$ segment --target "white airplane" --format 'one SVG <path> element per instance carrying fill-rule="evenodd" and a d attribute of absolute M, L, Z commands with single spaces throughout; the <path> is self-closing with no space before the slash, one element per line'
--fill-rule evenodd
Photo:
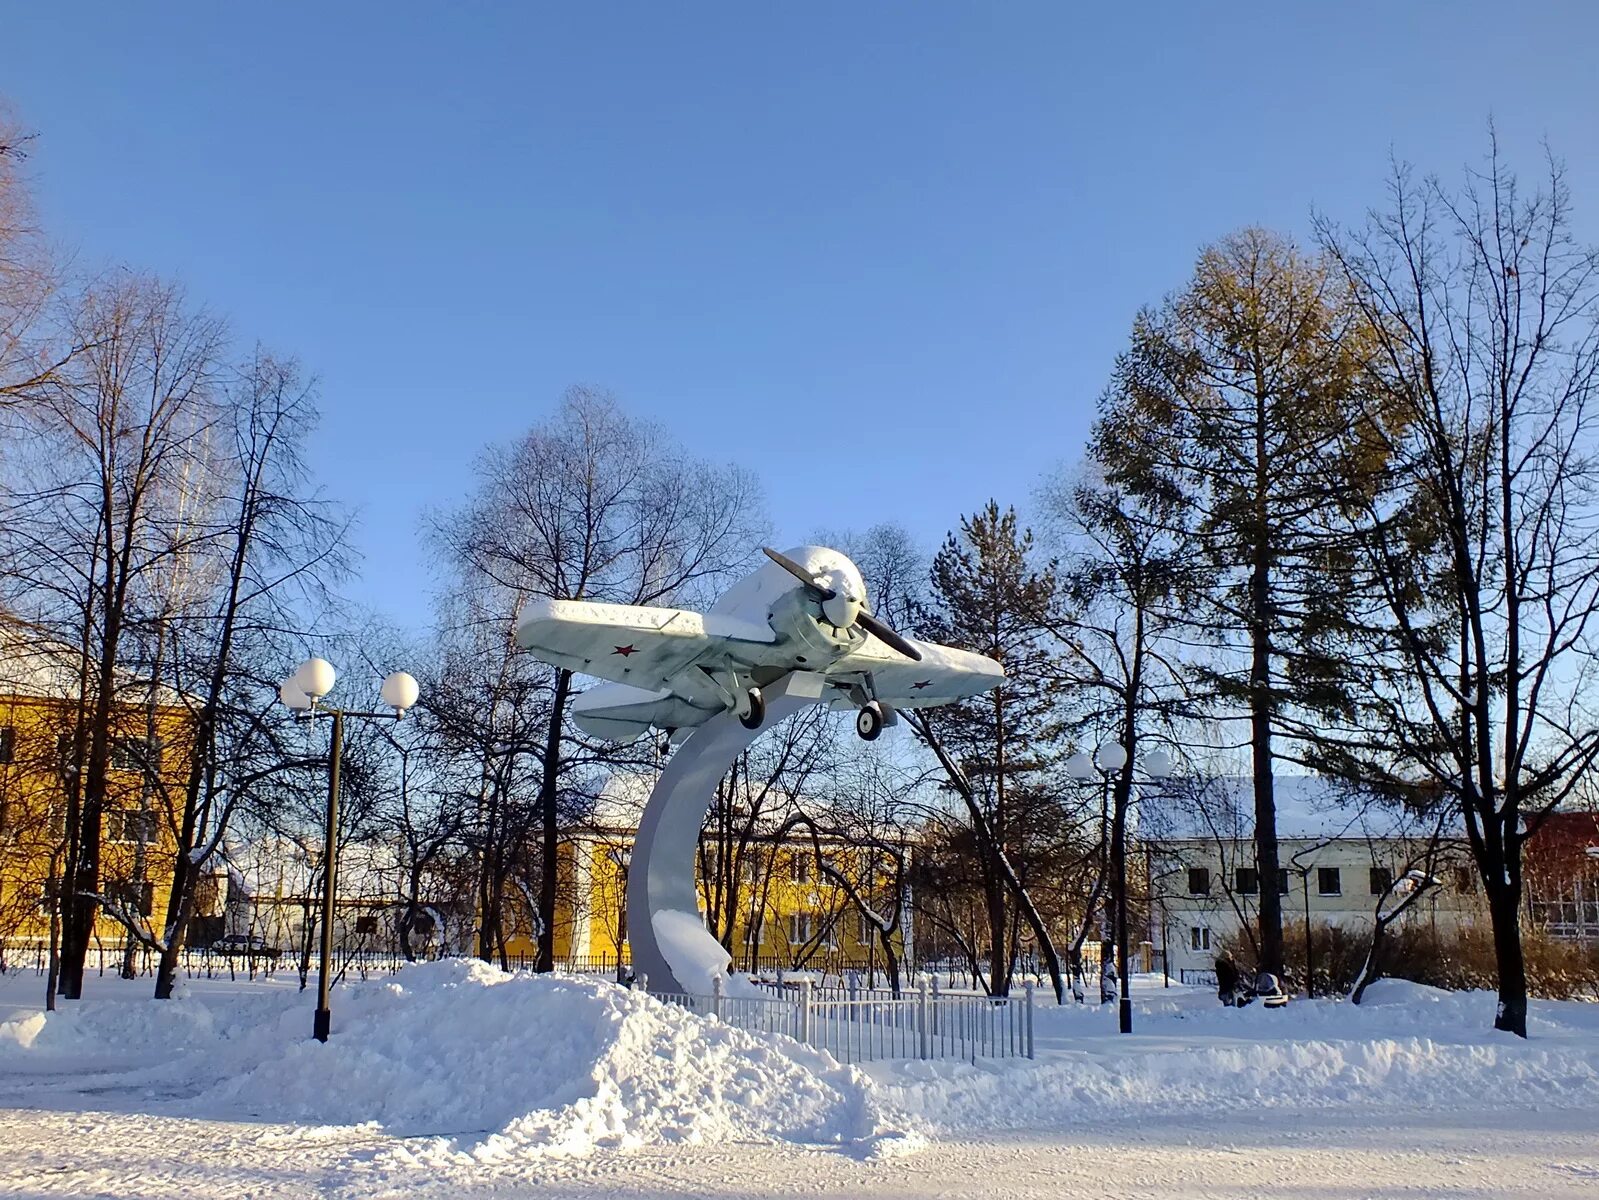
<path fill-rule="evenodd" d="M 628 743 L 654 726 L 678 738 L 722 712 L 734 712 L 747 729 L 758 729 L 766 718 L 762 690 L 793 671 L 819 675 L 825 701 L 857 709 L 856 730 L 863 739 L 875 740 L 899 708 L 940 706 L 994 688 L 1005 678 L 1002 666 L 990 658 L 942 645 L 903 638 L 869 612 L 865 582 L 854 563 L 834 549 L 805 545 L 783 554 L 765 548 L 770 561 L 730 588 L 706 613 L 680 609 L 550 599 L 530 603 L 516 626 L 516 643 L 546 663 L 609 681 L 582 694 L 572 705 L 573 720 L 587 734 Z"/>

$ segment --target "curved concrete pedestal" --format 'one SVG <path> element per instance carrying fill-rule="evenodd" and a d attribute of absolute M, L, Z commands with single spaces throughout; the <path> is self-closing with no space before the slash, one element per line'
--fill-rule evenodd
<path fill-rule="evenodd" d="M 710 993 L 714 976 L 726 971 L 731 957 L 704 926 L 694 877 L 699 835 L 715 789 L 736 758 L 769 727 L 821 699 L 825 681 L 818 675 L 795 671 L 763 690 L 767 718 L 760 729 L 747 730 L 733 713 L 721 713 L 699 727 L 677 748 L 646 803 L 632 852 L 627 883 L 628 938 L 634 976 L 645 976 L 649 990 Z"/>

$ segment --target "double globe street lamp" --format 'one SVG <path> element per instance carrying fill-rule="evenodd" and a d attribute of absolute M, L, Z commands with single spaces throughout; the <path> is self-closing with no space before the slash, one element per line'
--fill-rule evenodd
<path fill-rule="evenodd" d="M 1135 768 L 1141 765 L 1144 775 L 1151 779 L 1163 779 L 1171 773 L 1172 760 L 1164 750 L 1155 749 L 1142 756 L 1141 763 L 1131 764 L 1127 749 L 1116 741 L 1101 743 L 1092 756 L 1080 751 L 1067 759 L 1066 768 L 1069 777 L 1082 782 L 1100 779 L 1112 789 L 1115 798 L 1112 811 L 1111 854 L 1114 885 L 1114 919 L 1119 992 L 1119 1029 L 1124 1033 L 1132 1032 L 1132 1012 L 1130 992 L 1126 870 L 1127 817 L 1131 802 Z"/>
<path fill-rule="evenodd" d="M 334 687 L 337 676 L 331 664 L 316 656 L 301 665 L 294 674 L 279 685 L 279 697 L 298 719 L 312 721 L 322 716 L 331 717 L 332 731 L 329 758 L 329 782 L 324 851 L 324 889 L 322 909 L 318 995 L 313 1034 L 318 1041 L 327 1042 L 331 1025 L 329 995 L 332 979 L 333 923 L 336 900 L 337 828 L 344 717 L 356 717 L 375 720 L 399 720 L 416 704 L 419 693 L 418 683 L 408 672 L 393 672 L 383 679 L 379 697 L 393 712 L 341 710 L 321 703 Z"/>

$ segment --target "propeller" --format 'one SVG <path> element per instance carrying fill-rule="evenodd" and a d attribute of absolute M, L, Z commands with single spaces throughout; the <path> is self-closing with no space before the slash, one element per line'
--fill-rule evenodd
<path fill-rule="evenodd" d="M 923 656 L 915 646 L 856 603 L 848 606 L 854 610 L 851 623 L 871 634 L 898 652 L 915 661 L 921 661 Z M 839 599 L 839 591 L 824 584 L 798 563 L 784 555 L 768 547 L 763 547 L 763 551 L 769 558 L 811 589 L 826 608 L 830 602 Z"/>

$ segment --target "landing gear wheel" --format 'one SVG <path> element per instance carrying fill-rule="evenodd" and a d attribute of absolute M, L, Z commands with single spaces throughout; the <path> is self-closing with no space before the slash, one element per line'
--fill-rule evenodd
<path fill-rule="evenodd" d="M 884 723 L 884 716 L 880 705 L 875 701 L 870 701 L 858 710 L 855 724 L 858 735 L 865 741 L 875 741 L 881 734 Z"/>
<path fill-rule="evenodd" d="M 763 694 L 758 687 L 751 687 L 746 694 L 747 710 L 739 715 L 739 720 L 744 727 L 752 730 L 759 729 L 764 722 L 766 711 Z"/>

